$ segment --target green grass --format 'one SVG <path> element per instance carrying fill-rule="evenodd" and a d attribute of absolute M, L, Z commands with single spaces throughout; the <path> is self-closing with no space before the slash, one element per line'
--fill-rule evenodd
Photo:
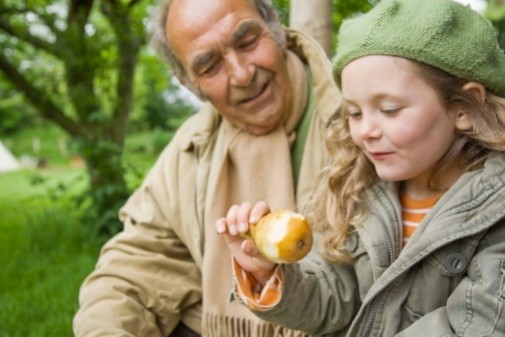
<path fill-rule="evenodd" d="M 54 126 L 34 126 L 21 129 L 19 132 L 9 137 L 2 137 L 2 140 L 11 151 L 17 157 L 27 156 L 38 160 L 43 159 L 51 166 L 67 164 L 72 156 L 72 148 L 68 141 L 68 137 L 61 129 Z"/>
<path fill-rule="evenodd" d="M 71 323 L 78 304 L 78 289 L 85 277 L 93 268 L 104 239 L 97 237 L 88 231 L 85 225 L 78 223 L 78 211 L 68 199 L 57 195 L 59 185 L 72 185 L 67 192 L 81 188 L 84 184 L 79 177 L 83 172 L 79 170 L 71 170 L 47 172 L 24 171 L 0 175 L 0 209 L 2 213 L 0 217 L 0 297 L 1 337 L 54 336 L 72 336 Z M 34 187 L 31 182 L 39 182 Z"/>
<path fill-rule="evenodd" d="M 145 170 L 151 167 L 155 160 L 170 140 L 173 134 L 172 132 L 164 130 L 150 130 L 130 135 L 126 139 L 123 159 L 127 167 L 133 165 Z"/>
<path fill-rule="evenodd" d="M 48 165 L 44 170 L 26 169 L 17 172 L 0 174 L 0 337 L 72 337 L 72 320 L 78 307 L 78 296 L 79 288 L 85 277 L 93 270 L 101 247 L 106 239 L 90 232 L 91 226 L 79 222 L 81 209 L 75 205 L 75 199 L 71 198 L 87 187 L 87 175 L 84 168 L 71 168 L 70 155 L 62 156 L 58 145 L 64 134 L 55 127 L 25 129 L 10 139 L 1 138 L 16 156 L 27 155 L 48 160 Z M 169 132 L 153 130 L 128 136 L 125 147 L 124 161 L 128 186 L 133 189 L 139 184 L 171 136 Z M 43 139 L 39 154 L 33 152 L 33 138 Z"/>

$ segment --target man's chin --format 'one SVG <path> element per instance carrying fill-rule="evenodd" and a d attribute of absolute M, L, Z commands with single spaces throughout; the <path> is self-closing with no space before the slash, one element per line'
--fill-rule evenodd
<path fill-rule="evenodd" d="M 273 113 L 272 109 L 266 110 L 256 112 L 258 113 L 247 116 L 247 120 L 238 118 L 230 121 L 235 127 L 243 130 L 253 135 L 258 136 L 264 135 L 269 133 L 282 123 L 282 116 L 276 113 Z"/>

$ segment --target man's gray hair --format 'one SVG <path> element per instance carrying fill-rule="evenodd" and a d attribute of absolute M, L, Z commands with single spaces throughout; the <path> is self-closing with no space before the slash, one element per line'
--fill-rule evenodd
<path fill-rule="evenodd" d="M 148 36 L 149 44 L 162 60 L 168 63 L 171 67 L 174 74 L 179 77 L 187 79 L 187 75 L 186 71 L 174 55 L 167 39 L 166 30 L 167 19 L 170 7 L 174 0 L 160 0 L 160 2 L 154 9 L 148 25 Z M 280 48 L 285 48 L 286 40 L 280 21 L 276 13 L 269 0 L 248 0 L 253 2 L 260 15 L 268 25 L 272 31 L 276 42 Z M 217 1 L 229 1 L 227 0 L 214 0 Z"/>

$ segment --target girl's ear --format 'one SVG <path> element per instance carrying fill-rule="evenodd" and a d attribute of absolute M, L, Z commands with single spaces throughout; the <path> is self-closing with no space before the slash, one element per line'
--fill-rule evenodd
<path fill-rule="evenodd" d="M 457 130 L 464 131 L 465 131 L 469 130 L 473 128 L 473 122 L 469 115 L 462 109 L 458 111 L 456 118 L 455 126 Z"/>
<path fill-rule="evenodd" d="M 468 82 L 461 88 L 466 91 L 467 91 L 475 97 L 479 102 L 484 103 L 486 95 L 486 91 L 485 87 L 481 84 L 477 82 Z M 456 129 L 464 131 L 469 130 L 473 127 L 473 122 L 471 118 L 462 107 L 457 114 L 456 125 Z"/>
<path fill-rule="evenodd" d="M 481 83 L 475 82 L 467 82 L 462 88 L 463 90 L 467 91 L 473 95 L 482 103 L 486 102 L 485 101 L 486 95 L 486 89 Z"/>

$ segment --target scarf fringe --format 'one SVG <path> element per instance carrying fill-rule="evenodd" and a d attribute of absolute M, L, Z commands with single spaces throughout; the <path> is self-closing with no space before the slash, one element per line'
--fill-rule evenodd
<path fill-rule="evenodd" d="M 293 330 L 271 323 L 263 321 L 256 321 L 245 318 L 223 316 L 207 313 L 204 318 L 203 330 L 202 337 L 310 337 L 309 335 L 297 330 Z"/>

